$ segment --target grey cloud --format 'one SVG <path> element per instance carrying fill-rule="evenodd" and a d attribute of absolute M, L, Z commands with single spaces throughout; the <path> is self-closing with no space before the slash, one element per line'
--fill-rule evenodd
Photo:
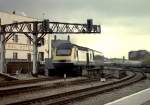
<path fill-rule="evenodd" d="M 73 12 L 79 11 L 78 12 L 88 13 L 89 11 L 91 12 L 95 12 L 103 17 L 103 16 L 107 17 L 108 16 L 114 17 L 129 16 L 149 16 L 150 9 L 149 4 L 150 6 L 150 1 L 148 0 L 35 0 L 0 0 L 0 9 L 18 9 L 26 12 L 31 15 L 36 16 L 37 16 L 43 12 L 49 13 L 51 15 L 55 15 L 55 14 L 59 16 L 59 14 L 62 15 L 66 16 L 70 14 L 71 14 L 72 16 Z"/>
<path fill-rule="evenodd" d="M 134 30 L 135 29 L 139 29 L 145 31 L 143 32 L 148 32 L 148 23 L 150 23 L 148 19 L 150 17 L 149 12 L 150 14 L 150 0 L 0 0 L 0 10 L 10 11 L 14 10 L 22 12 L 25 12 L 27 15 L 35 17 L 40 18 L 42 17 L 42 13 L 45 13 L 45 17 L 53 19 L 58 20 L 67 21 L 82 22 L 86 20 L 88 18 L 93 18 L 95 22 L 96 23 L 101 24 L 104 26 L 117 27 L 121 26 L 130 28 Z"/>

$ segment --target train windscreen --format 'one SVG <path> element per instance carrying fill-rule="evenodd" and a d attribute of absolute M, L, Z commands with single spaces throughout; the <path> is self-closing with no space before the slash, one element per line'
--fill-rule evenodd
<path fill-rule="evenodd" d="M 70 56 L 71 54 L 71 49 L 57 49 L 56 54 L 58 56 Z"/>

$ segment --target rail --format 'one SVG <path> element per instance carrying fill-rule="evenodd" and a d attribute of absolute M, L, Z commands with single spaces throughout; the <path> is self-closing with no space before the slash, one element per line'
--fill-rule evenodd
<path fill-rule="evenodd" d="M 120 88 L 124 86 L 126 86 L 139 81 L 144 78 L 143 74 L 138 72 L 134 73 L 131 73 L 133 74 L 125 78 L 121 79 L 118 81 L 112 82 L 104 85 L 89 87 L 82 89 L 70 91 L 65 92 L 58 94 L 53 95 L 45 97 L 42 97 L 34 99 L 35 98 L 31 99 L 18 102 L 11 103 L 8 105 L 28 104 L 28 105 L 40 103 L 48 104 L 49 105 L 58 104 L 62 103 L 61 104 L 72 101 L 73 100 L 84 98 L 88 97 L 89 96 L 98 94 L 113 90 L 113 89 Z"/>
<path fill-rule="evenodd" d="M 5 79 L 7 81 L 13 81 L 18 79 L 12 76 L 6 75 L 8 74 L 0 73 L 0 77 Z M 1 84 L 0 83 L 0 85 L 1 85 Z"/>

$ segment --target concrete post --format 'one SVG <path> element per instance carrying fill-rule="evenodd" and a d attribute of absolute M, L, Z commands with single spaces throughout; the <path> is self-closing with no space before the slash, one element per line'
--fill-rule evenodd
<path fill-rule="evenodd" d="M 2 73 L 6 73 L 5 68 L 5 43 L 3 41 L 5 37 L 3 33 L 1 34 L 0 35 L 0 72 Z M 4 30 L 5 29 L 1 27 L 1 21 L 0 24 L 0 31 L 3 32 Z"/>
<path fill-rule="evenodd" d="M 33 30 L 33 68 L 32 72 L 35 77 L 37 74 L 37 51 L 38 53 L 37 44 L 37 34 L 38 36 L 37 29 L 37 23 L 34 23 Z"/>
<path fill-rule="evenodd" d="M 0 58 L 1 56 L 0 63 L 0 67 L 1 65 L 0 72 L 2 73 L 6 72 L 5 69 L 5 44 L 3 43 L 4 37 L 4 35 L 2 34 L 0 35 L 1 37 L 1 41 L 0 42 L 1 48 L 0 52 L 1 54 Z"/>
<path fill-rule="evenodd" d="M 50 35 L 48 33 L 48 58 L 50 58 L 50 48 L 51 50 L 50 46 L 51 48 L 50 42 L 51 44 L 50 40 L 51 42 Z"/>
<path fill-rule="evenodd" d="M 35 74 L 37 74 L 37 54 L 38 50 L 37 49 L 37 45 L 36 41 L 37 39 L 37 35 L 33 35 L 33 69 L 32 73 Z"/>

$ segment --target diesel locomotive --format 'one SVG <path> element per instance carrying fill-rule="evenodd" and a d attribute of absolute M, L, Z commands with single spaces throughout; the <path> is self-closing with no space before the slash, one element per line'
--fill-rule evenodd
<path fill-rule="evenodd" d="M 53 65 L 58 74 L 76 75 L 82 75 L 82 70 L 84 69 L 98 67 L 103 68 L 104 64 L 104 57 L 102 53 L 89 48 L 80 46 L 75 44 L 69 43 L 65 43 L 61 44 L 54 49 L 52 53 L 53 57 Z"/>

